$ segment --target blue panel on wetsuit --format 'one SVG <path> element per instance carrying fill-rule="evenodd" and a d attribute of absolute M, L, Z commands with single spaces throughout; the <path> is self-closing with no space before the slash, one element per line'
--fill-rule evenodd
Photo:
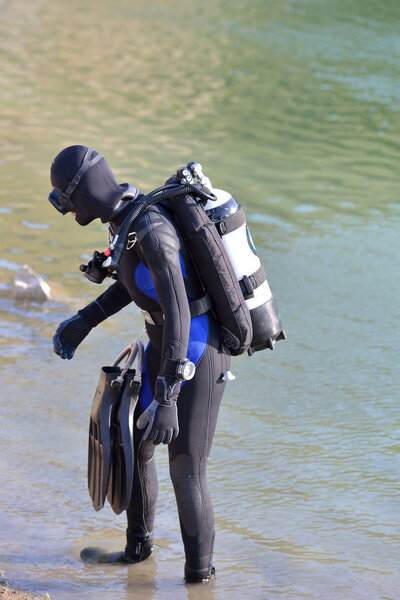
<path fill-rule="evenodd" d="M 159 303 L 152 277 L 150 271 L 147 266 L 144 265 L 144 263 L 140 262 L 137 267 L 135 271 L 135 283 L 139 290 L 146 295 Z"/>
<path fill-rule="evenodd" d="M 147 266 L 144 265 L 144 263 L 140 262 L 137 267 L 135 271 L 135 283 L 139 290 L 147 296 L 151 298 L 159 303 L 157 295 L 151 274 L 151 273 Z M 187 279 L 186 269 L 182 257 L 179 252 L 179 258 L 183 277 Z"/>
<path fill-rule="evenodd" d="M 209 326 L 207 313 L 191 319 L 191 322 L 187 355 L 187 356 L 197 367 L 203 355 L 206 348 L 208 338 Z M 143 373 L 142 387 L 140 397 L 140 403 L 144 411 L 149 406 L 153 399 L 153 398 L 147 373 L 147 351 L 146 349 Z M 181 384 L 184 385 L 185 381 Z"/>
<path fill-rule="evenodd" d="M 206 348 L 208 338 L 209 326 L 207 314 L 204 314 L 192 319 L 190 329 L 187 357 L 197 366 Z"/>
<path fill-rule="evenodd" d="M 186 272 L 186 270 L 184 262 L 182 257 L 180 253 L 179 252 L 179 257 L 181 268 L 182 274 L 185 279 L 188 279 Z"/>

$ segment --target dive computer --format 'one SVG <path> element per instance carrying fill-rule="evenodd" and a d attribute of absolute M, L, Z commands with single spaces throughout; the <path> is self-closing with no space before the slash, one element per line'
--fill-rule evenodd
<path fill-rule="evenodd" d="M 194 376 L 196 369 L 195 364 L 188 359 L 186 357 L 185 359 L 181 359 L 178 363 L 176 367 L 176 378 L 181 381 L 191 380 Z"/>

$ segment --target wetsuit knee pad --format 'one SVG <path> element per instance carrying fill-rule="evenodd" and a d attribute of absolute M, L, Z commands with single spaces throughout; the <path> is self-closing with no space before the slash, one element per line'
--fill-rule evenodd
<path fill-rule="evenodd" d="M 195 478 L 195 467 L 193 458 L 187 454 L 181 453 L 172 458 L 170 462 L 170 473 L 171 479 L 174 483 L 178 483 L 183 480 L 189 478 Z"/>

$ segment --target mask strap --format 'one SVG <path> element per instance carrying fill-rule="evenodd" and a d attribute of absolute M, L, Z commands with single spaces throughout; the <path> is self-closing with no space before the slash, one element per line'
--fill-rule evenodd
<path fill-rule="evenodd" d="M 92 159 L 89 159 L 89 157 L 93 152 L 92 148 L 88 148 L 83 159 L 82 163 L 80 167 L 68 185 L 65 191 L 62 192 L 61 197 L 61 203 L 63 199 L 65 204 L 70 201 L 70 197 L 75 190 L 79 183 L 82 177 L 88 169 L 98 162 L 103 158 L 102 155 L 98 154 Z"/>

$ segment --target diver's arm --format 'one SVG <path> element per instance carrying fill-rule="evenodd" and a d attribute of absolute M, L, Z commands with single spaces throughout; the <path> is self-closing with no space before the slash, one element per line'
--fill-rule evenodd
<path fill-rule="evenodd" d="M 110 316 L 114 314 L 131 302 L 131 298 L 127 291 L 118 280 L 94 301 L 82 309 L 74 316 L 62 322 L 57 329 L 53 341 L 54 352 L 64 359 L 72 359 L 77 347 L 90 332 L 93 328 Z"/>
<path fill-rule="evenodd" d="M 159 214 L 150 214 L 145 215 L 138 230 L 138 242 L 140 254 L 144 257 L 151 274 L 159 304 L 163 314 L 162 362 L 160 371 L 161 375 L 173 375 L 168 369 L 167 363 L 180 360 L 186 358 L 191 319 L 189 305 L 181 265 L 179 251 L 179 241 L 174 230 L 168 221 Z M 140 229 L 146 232 L 143 238 L 140 234 Z"/>
<path fill-rule="evenodd" d="M 155 386 L 154 400 L 139 418 L 137 424 L 140 429 L 146 428 L 144 438 L 152 441 L 156 444 L 162 443 L 167 444 L 177 437 L 179 431 L 176 404 L 180 388 L 181 382 L 175 375 L 175 367 L 179 360 L 186 358 L 190 327 L 190 311 L 180 261 L 178 240 L 175 233 L 169 224 L 165 221 L 159 226 L 154 226 L 150 215 L 146 215 L 145 219 L 147 232 L 140 241 L 140 249 L 146 259 L 147 265 L 151 273 L 158 300 L 164 316 L 162 348 L 162 360 L 160 370 Z M 162 217 L 158 216 L 158 224 Z"/>
<path fill-rule="evenodd" d="M 78 312 L 92 328 L 99 324 L 107 318 L 118 312 L 127 305 L 132 302 L 132 300 L 127 290 L 120 281 L 117 281 L 109 287 L 94 301 Z"/>

